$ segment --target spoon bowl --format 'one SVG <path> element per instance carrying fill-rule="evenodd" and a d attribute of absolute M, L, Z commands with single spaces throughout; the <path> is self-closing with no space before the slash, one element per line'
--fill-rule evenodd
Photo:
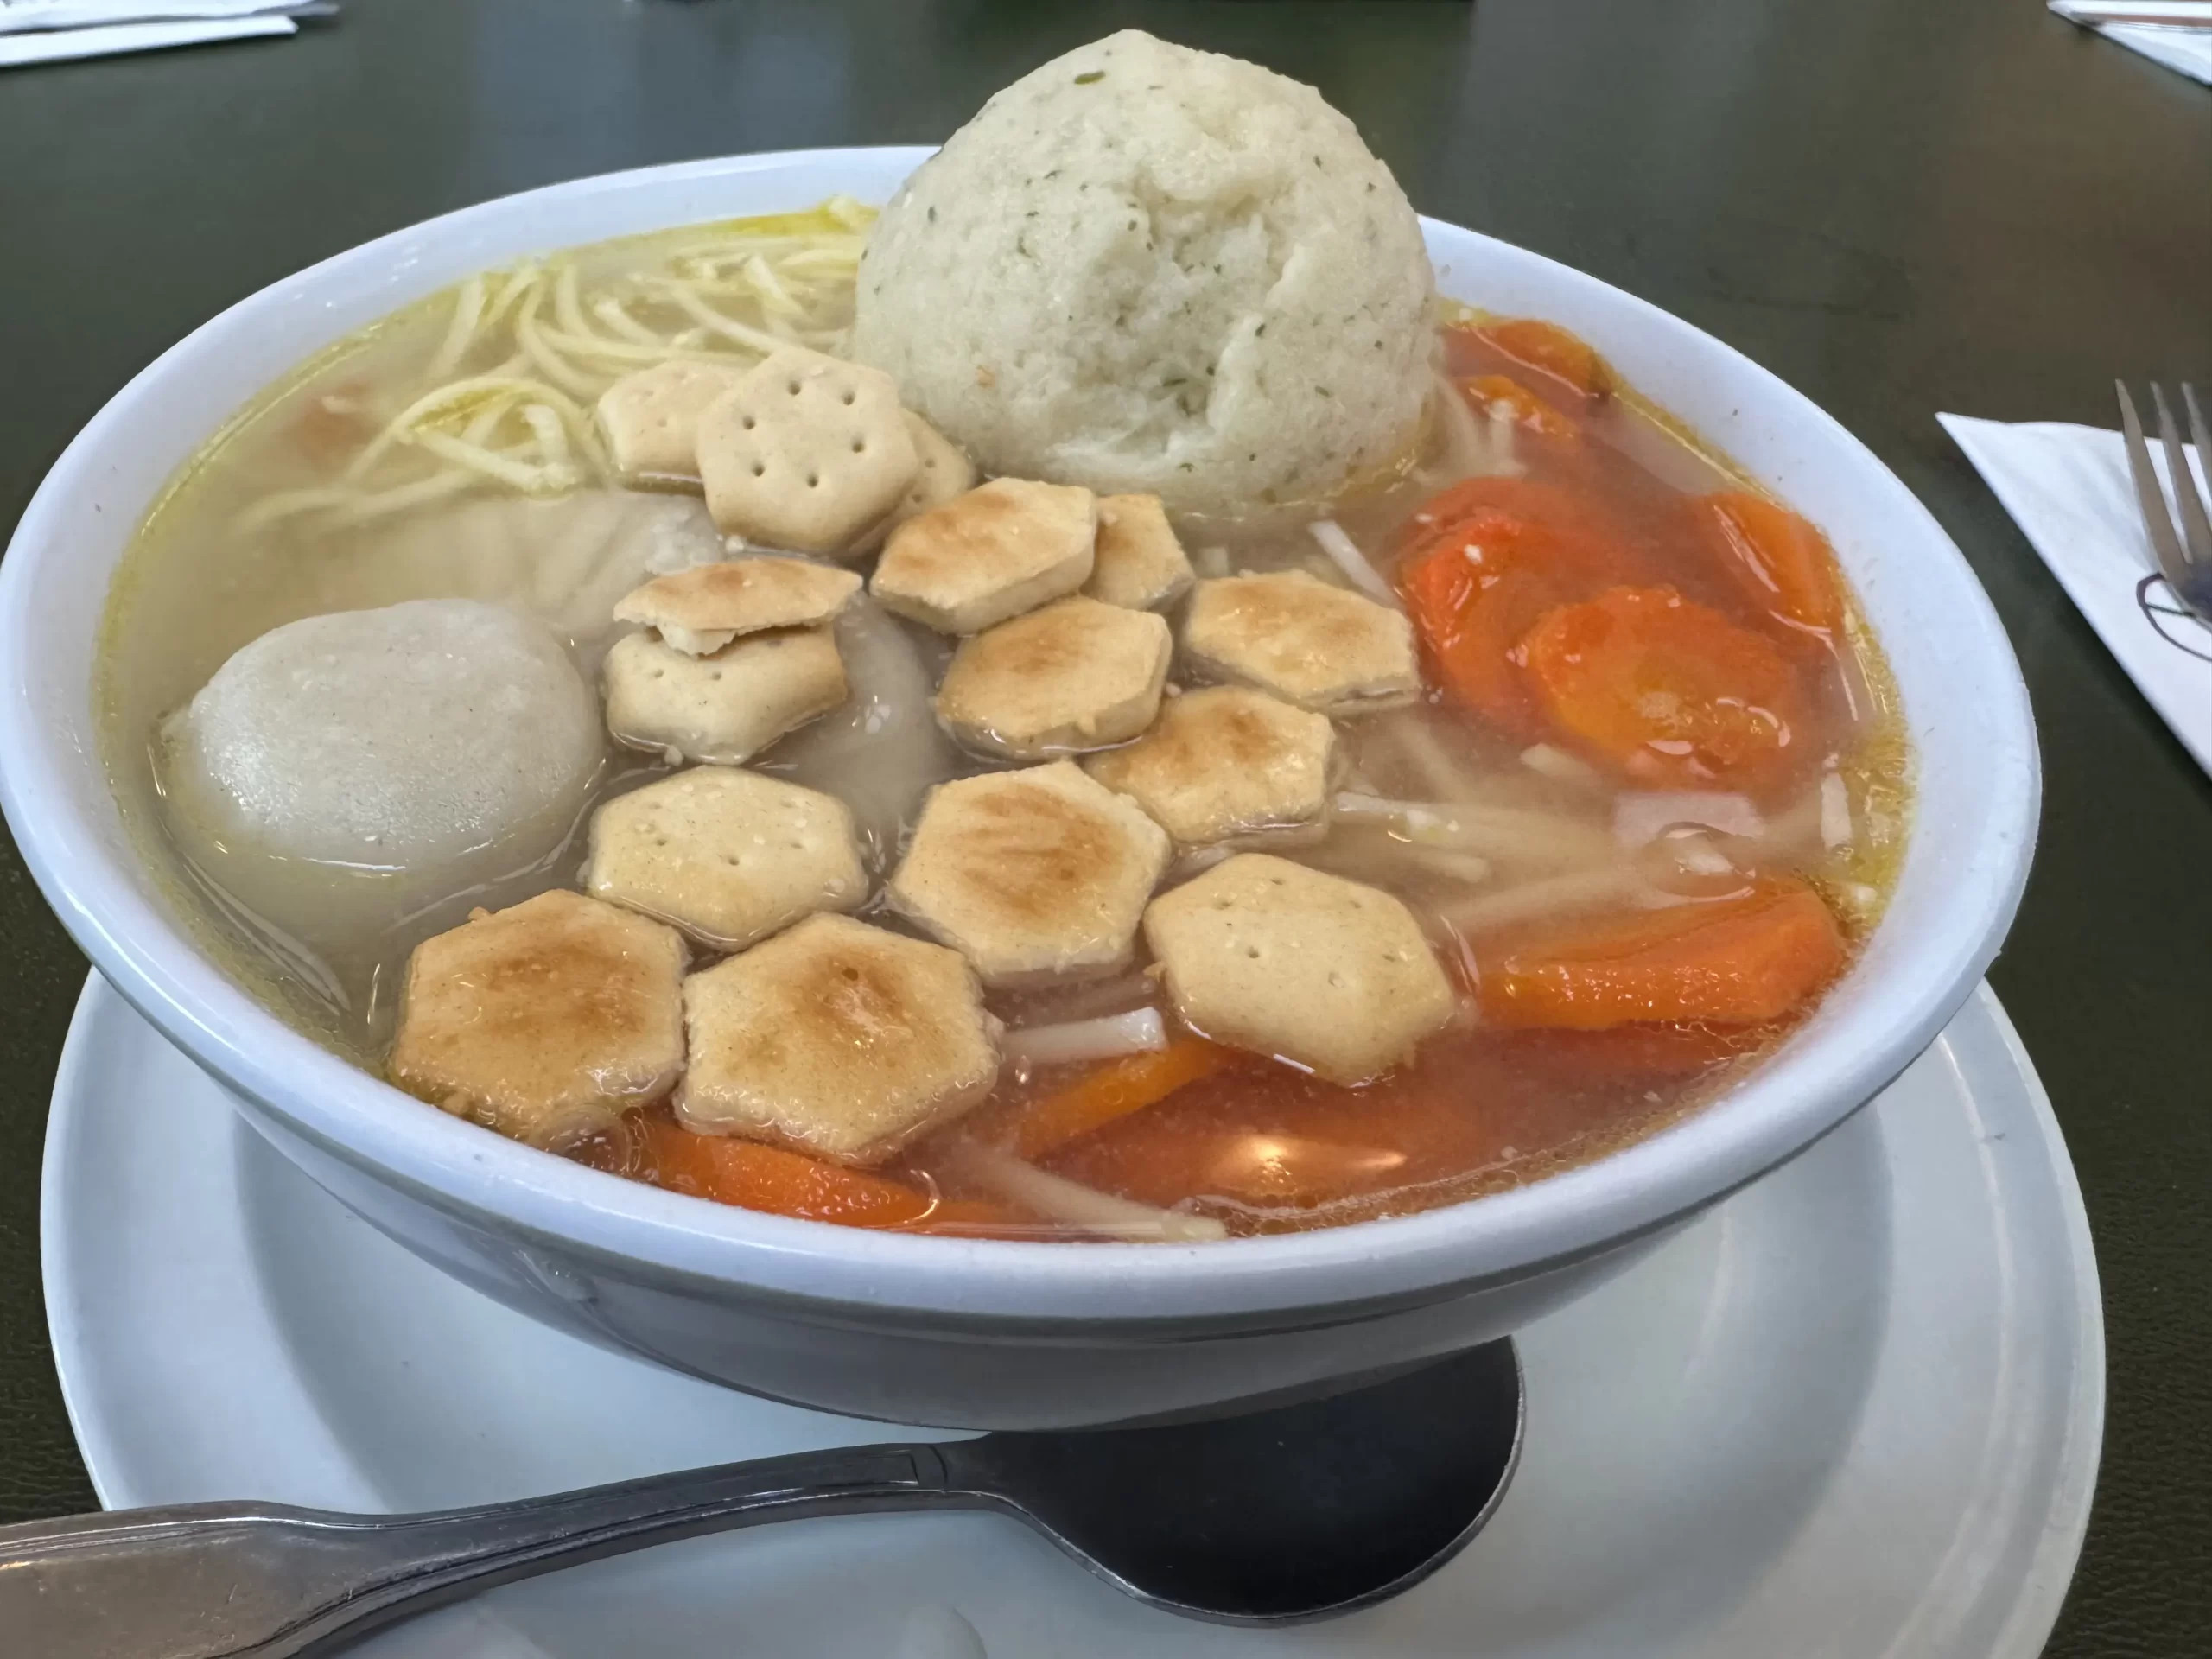
<path fill-rule="evenodd" d="M 1510 1481 L 1521 1446 L 1523 1397 L 1513 1345 L 1502 1340 L 1346 1393 L 1228 1417 L 1076 1433 L 993 1434 L 938 1447 L 962 1484 L 1025 1518 L 1092 1571 L 1139 1600 L 1187 1616 L 1227 1624 L 1274 1624 L 1327 1618 L 1377 1603 L 1411 1587 L 1453 1557 L 1487 1522 Z"/>
<path fill-rule="evenodd" d="M 731 1465 L 463 1510 L 417 1516 L 354 1516 L 250 1503 L 186 1505 L 66 1518 L 0 1529 L 0 1630 L 45 1659 L 287 1659 L 330 1651 L 374 1627 L 505 1582 L 676 1539 L 787 1519 L 903 1510 L 984 1509 L 1020 1516 L 1093 1572 L 1137 1600 L 1187 1617 L 1252 1626 L 1306 1622 L 1375 1605 L 1417 1584 L 1458 1553 L 1492 1515 L 1517 1461 L 1524 1414 L 1518 1362 L 1510 1342 L 1499 1341 L 1357 1388 L 1242 1414 L 1084 1431 L 991 1433 L 964 1441 L 847 1448 Z"/>

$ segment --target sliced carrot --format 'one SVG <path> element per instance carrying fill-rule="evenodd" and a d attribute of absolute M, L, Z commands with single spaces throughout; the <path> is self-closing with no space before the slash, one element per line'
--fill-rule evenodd
<path fill-rule="evenodd" d="M 292 430 L 299 450 L 311 461 L 331 464 L 351 454 L 372 436 L 378 423 L 369 415 L 370 397 L 365 382 L 351 381 L 308 395 L 298 409 Z"/>
<path fill-rule="evenodd" d="M 1513 1075 L 1492 1058 L 1496 1034 L 1455 1027 L 1431 1040 L 1413 1064 L 1359 1089 L 1346 1088 L 1276 1068 L 1265 1071 L 1265 1089 L 1241 1086 L 1243 1078 L 1226 1074 L 1219 1086 L 1195 1088 L 1168 1107 L 1122 1119 L 1065 1147 L 1048 1161 L 1056 1173 L 1161 1207 L 1208 1196 L 1270 1211 L 1305 1209 L 1445 1179 L 1510 1158 L 1512 1147 L 1540 1146 L 1559 1129 L 1556 1092 L 1531 1074 Z"/>
<path fill-rule="evenodd" d="M 1509 653 L 1546 612 L 1637 574 L 1639 561 L 1629 540 L 1602 512 L 1554 486 L 1522 479 L 1493 477 L 1465 480 L 1424 504 L 1401 529 L 1401 586 L 1434 677 L 1452 701 L 1521 740 L 1541 736 L 1546 726 L 1534 693 Z"/>
<path fill-rule="evenodd" d="M 740 1206 L 795 1217 L 877 1227 L 909 1225 L 935 1217 L 938 1207 L 931 1194 L 902 1182 L 781 1148 L 733 1137 L 699 1134 L 685 1128 L 663 1112 L 639 1112 L 626 1120 L 641 1174 L 664 1188 Z"/>
<path fill-rule="evenodd" d="M 1544 726 L 1538 704 L 1509 654 L 1520 637 L 1564 596 L 1540 569 L 1498 559 L 1490 569 L 1471 562 L 1456 547 L 1440 547 L 1407 571 L 1402 588 L 1433 677 L 1449 700 L 1519 740 L 1534 740 Z M 1468 544 L 1484 546 L 1486 563 L 1512 533 L 1507 527 L 1468 526 Z"/>
<path fill-rule="evenodd" d="M 1564 444 L 1578 443 L 1581 434 L 1576 423 L 1516 379 L 1505 375 L 1489 374 L 1465 378 L 1456 383 L 1464 397 L 1479 412 L 1503 406 L 1515 422 L 1548 441 Z"/>
<path fill-rule="evenodd" d="M 1421 504 L 1399 527 L 1395 541 L 1401 560 L 1410 561 L 1451 539 L 1463 524 L 1505 517 L 1540 528 L 1554 538 L 1556 552 L 1579 575 L 1611 583 L 1633 580 L 1633 543 L 1626 528 L 1605 506 L 1554 484 L 1525 477 L 1490 475 L 1461 480 Z"/>
<path fill-rule="evenodd" d="M 1076 1083 L 1023 1105 L 1014 1121 L 1011 1147 L 1020 1157 L 1033 1160 L 1111 1122 L 1160 1103 L 1187 1085 L 1217 1072 L 1236 1058 L 1231 1050 L 1194 1037 L 1179 1037 L 1162 1050 L 1133 1055 L 1103 1065 Z"/>
<path fill-rule="evenodd" d="M 1285 1077 L 1267 1095 L 1236 1094 L 1172 1111 L 1129 1117 L 1071 1144 L 1052 1160 L 1054 1169 L 1090 1185 L 1164 1208 L 1199 1197 L 1222 1198 L 1259 1208 L 1310 1207 L 1433 1179 L 1487 1158 L 1484 1125 L 1466 1097 L 1476 1091 L 1461 1083 L 1448 1104 L 1431 1082 L 1412 1084 L 1402 1072 L 1358 1090 Z"/>
<path fill-rule="evenodd" d="M 1473 337 L 1523 367 L 1550 376 L 1585 398 L 1605 397 L 1614 385 L 1611 372 L 1598 353 L 1583 340 L 1557 324 L 1539 319 L 1512 319 L 1476 325 L 1471 328 Z"/>
<path fill-rule="evenodd" d="M 1751 603 L 1792 629 L 1831 642 L 1840 635 L 1844 614 L 1843 598 L 1832 550 L 1818 529 L 1789 508 L 1748 492 L 1732 490 L 1696 499 L 1691 509 L 1701 531 L 1718 553 L 1724 569 Z"/>
<path fill-rule="evenodd" d="M 1475 947 L 1478 1001 L 1484 1020 L 1497 1027 L 1552 1027 L 1593 1031 L 1643 1021 L 1693 1021 L 1744 1026 L 1777 1019 L 1797 1007 L 1840 971 L 1845 954 L 1841 933 L 1826 904 L 1803 882 L 1770 878 L 1734 899 L 1606 915 L 1529 931 Z"/>
<path fill-rule="evenodd" d="M 1725 786 L 1757 788 L 1787 778 L 1804 757 L 1808 714 L 1797 670 L 1769 640 L 1668 588 L 1616 588 L 1588 601 L 1550 611 L 1522 639 L 1514 655 L 1525 666 L 1537 701 L 1560 733 L 1637 782 L 1665 787 Z"/>

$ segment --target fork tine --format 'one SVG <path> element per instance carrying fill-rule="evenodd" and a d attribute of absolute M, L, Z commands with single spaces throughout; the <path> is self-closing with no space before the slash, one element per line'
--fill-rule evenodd
<path fill-rule="evenodd" d="M 2190 424 L 2191 441 L 2196 449 L 2198 461 L 2208 480 L 2212 480 L 2212 432 L 2209 432 L 2205 417 L 2198 404 L 2196 390 L 2192 383 L 2183 382 L 2181 390 Z"/>
<path fill-rule="evenodd" d="M 2123 423 L 2124 440 L 2141 516 L 2158 563 L 2169 582 L 2179 592 L 2190 582 L 2191 569 L 2167 513 L 2164 496 L 2154 472 L 2137 411 L 2124 382 L 2115 382 Z"/>
<path fill-rule="evenodd" d="M 2172 415 L 2159 384 L 2153 382 L 2152 390 L 2177 507 L 2177 514 L 2185 546 L 2185 556 L 2200 572 L 2212 573 L 2212 523 L 2209 523 Z"/>

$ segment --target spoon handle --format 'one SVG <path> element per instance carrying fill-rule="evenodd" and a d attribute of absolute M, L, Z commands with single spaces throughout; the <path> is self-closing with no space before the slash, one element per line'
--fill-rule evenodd
<path fill-rule="evenodd" d="M 0 1528 L 0 1624 L 9 1650 L 52 1659 L 295 1659 L 388 1619 L 518 1578 L 686 1536 L 791 1518 L 975 1503 L 974 1497 L 949 1490 L 945 1461 L 934 1446 L 905 1445 L 830 1450 L 687 1471 L 485 1507 L 411 1516 L 357 1516 L 251 1503 L 206 1503 L 104 1513 Z"/>

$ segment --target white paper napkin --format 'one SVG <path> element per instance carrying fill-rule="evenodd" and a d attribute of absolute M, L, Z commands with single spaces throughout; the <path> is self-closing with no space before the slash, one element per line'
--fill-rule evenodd
<path fill-rule="evenodd" d="M 0 35 L 0 68 L 160 49 L 261 36 L 286 35 L 296 33 L 296 24 L 288 16 L 216 21 L 131 24 Z"/>
<path fill-rule="evenodd" d="M 296 13 L 331 10 L 315 0 L 0 0 L 0 68 L 262 36 L 296 34 Z"/>
<path fill-rule="evenodd" d="M 2202 766 L 2212 773 L 2212 630 L 2189 615 L 2160 575 L 2139 514 L 2123 441 L 2119 432 L 2062 423 L 2005 423 L 1942 413 L 1938 417 L 2127 673 Z M 2153 439 L 2151 454 L 2162 481 L 2171 492 L 2161 446 Z M 2204 486 L 2205 457 L 2189 451 L 2200 490 Z"/>
<path fill-rule="evenodd" d="M 2199 82 L 2212 85 L 2212 30 L 2132 23 L 2100 23 L 2077 14 L 2068 0 L 2049 0 L 2050 10 Z"/>

